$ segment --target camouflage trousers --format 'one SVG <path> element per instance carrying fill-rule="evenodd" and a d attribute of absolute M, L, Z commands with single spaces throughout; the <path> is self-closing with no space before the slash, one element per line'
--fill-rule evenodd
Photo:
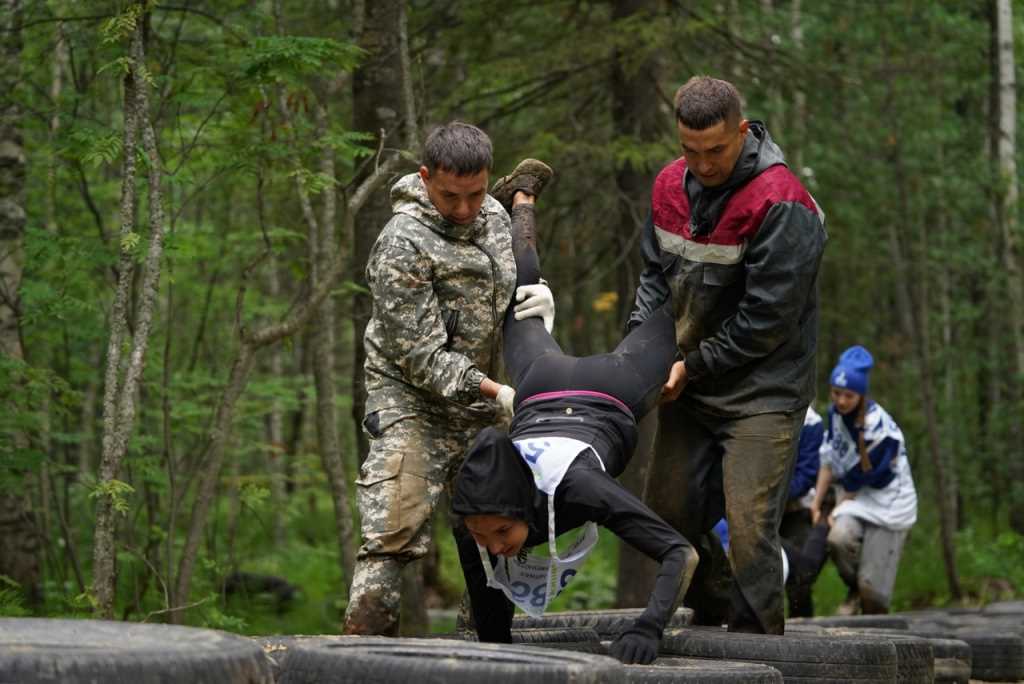
<path fill-rule="evenodd" d="M 402 570 L 406 564 L 427 554 L 431 538 L 431 517 L 442 493 L 449 487 L 460 466 L 466 449 L 478 432 L 491 422 L 479 420 L 458 421 L 408 413 L 389 416 L 386 411 L 367 423 L 371 439 L 370 451 L 357 480 L 357 502 L 360 515 L 362 544 L 358 552 L 342 633 L 397 636 L 400 618 Z"/>

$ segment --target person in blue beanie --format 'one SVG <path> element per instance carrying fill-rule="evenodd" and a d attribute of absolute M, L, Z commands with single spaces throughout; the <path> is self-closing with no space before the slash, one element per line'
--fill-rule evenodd
<path fill-rule="evenodd" d="M 829 548 L 840 575 L 849 588 L 849 594 L 840 612 L 888 613 L 902 549 L 909 529 L 915 524 L 917 515 L 917 497 L 902 431 L 890 415 L 876 402 L 868 398 L 869 374 L 874 362 L 870 351 L 856 344 L 842 353 L 830 376 L 832 404 L 827 415 L 825 438 L 820 450 L 820 468 L 811 509 L 813 523 L 819 522 L 824 494 L 835 481 L 841 488 L 828 537 Z"/>

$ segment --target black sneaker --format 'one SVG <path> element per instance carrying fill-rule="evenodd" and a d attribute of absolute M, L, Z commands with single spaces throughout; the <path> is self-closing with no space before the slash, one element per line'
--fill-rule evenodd
<path fill-rule="evenodd" d="M 553 170 L 545 163 L 535 159 L 527 158 L 520 162 L 510 174 L 498 179 L 492 187 L 490 194 L 502 204 L 506 209 L 511 212 L 513 197 L 518 190 L 537 198 L 553 176 Z"/>

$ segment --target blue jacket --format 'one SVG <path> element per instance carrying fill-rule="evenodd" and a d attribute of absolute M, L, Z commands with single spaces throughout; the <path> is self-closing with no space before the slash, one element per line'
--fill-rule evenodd
<path fill-rule="evenodd" d="M 809 405 L 801 432 L 794 470 L 789 487 L 789 499 L 798 499 L 802 497 L 815 485 L 820 464 L 819 451 L 824 435 L 824 425 L 822 417 Z"/>

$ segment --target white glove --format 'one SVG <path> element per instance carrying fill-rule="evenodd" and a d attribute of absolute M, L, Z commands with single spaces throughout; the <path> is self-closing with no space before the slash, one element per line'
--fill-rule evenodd
<path fill-rule="evenodd" d="M 515 320 L 520 320 L 537 316 L 542 317 L 544 326 L 548 333 L 552 333 L 555 310 L 553 295 L 549 287 L 544 282 L 532 285 L 524 285 L 516 288 L 515 299 L 518 303 L 514 309 Z"/>
<path fill-rule="evenodd" d="M 515 389 L 507 385 L 502 385 L 500 388 L 496 397 L 496 401 L 504 414 L 510 417 L 512 417 L 514 413 L 513 405 L 515 396 Z"/>

